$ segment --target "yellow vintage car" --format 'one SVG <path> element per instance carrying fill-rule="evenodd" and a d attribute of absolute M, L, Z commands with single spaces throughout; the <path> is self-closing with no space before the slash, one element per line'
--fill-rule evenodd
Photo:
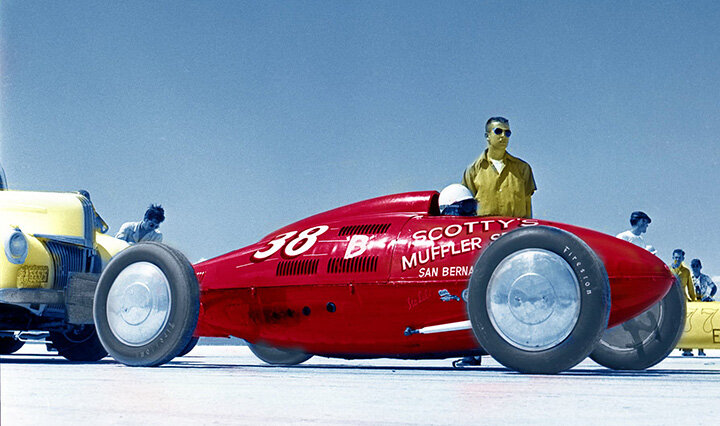
<path fill-rule="evenodd" d="M 677 348 L 697 349 L 720 349 L 720 302 L 716 301 L 712 302 L 704 302 L 696 301 L 687 303 L 686 311 L 687 309 L 685 327 L 681 338 L 677 345 Z"/>
<path fill-rule="evenodd" d="M 0 257 L 0 356 L 18 351 L 28 337 L 40 335 L 64 357 L 74 361 L 96 361 L 109 354 L 127 365 L 151 366 L 161 364 L 179 355 L 196 341 L 193 336 L 199 310 L 199 293 L 197 281 L 190 262 L 177 250 L 159 243 L 142 243 L 129 246 L 126 242 L 106 235 L 107 226 L 96 212 L 87 192 L 40 192 L 8 190 L 4 172 L 0 166 L 0 235 L 2 250 Z"/>

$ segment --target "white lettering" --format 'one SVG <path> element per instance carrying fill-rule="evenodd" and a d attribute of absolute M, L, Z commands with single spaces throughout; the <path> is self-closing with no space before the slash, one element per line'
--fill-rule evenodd
<path fill-rule="evenodd" d="M 511 223 L 515 221 L 517 219 L 511 219 L 507 221 L 505 221 L 501 219 L 497 220 L 501 223 L 502 227 L 502 229 L 507 229 L 510 224 Z"/>
<path fill-rule="evenodd" d="M 456 236 L 462 231 L 462 227 L 456 223 L 445 228 L 445 234 L 446 236 L 451 238 Z M 453 229 L 457 229 L 457 231 L 455 232 L 451 232 L 451 228 Z"/>
<path fill-rule="evenodd" d="M 367 249 L 367 244 L 370 238 L 369 236 L 365 235 L 353 235 L 350 240 L 343 259 L 348 259 L 356 257 L 364 253 Z"/>
<path fill-rule="evenodd" d="M 420 268 L 419 271 L 419 276 L 420 278 L 433 277 L 437 277 L 438 275 L 438 269 L 439 268 L 436 267 L 432 268 Z"/>
<path fill-rule="evenodd" d="M 417 257 L 417 253 L 413 253 L 410 258 L 410 260 L 409 260 L 404 256 L 402 256 L 402 269 L 403 271 L 416 267 L 418 264 Z"/>
<path fill-rule="evenodd" d="M 432 229 L 428 232 L 428 238 L 433 241 L 440 239 L 442 236 L 443 227 L 437 227 Z M 440 233 L 436 236 L 438 237 L 433 237 L 433 233 L 435 231 L 439 231 Z"/>
<path fill-rule="evenodd" d="M 465 224 L 464 224 L 467 228 L 467 232 L 468 234 L 472 234 L 474 231 L 474 225 L 478 224 L 481 222 L 473 221 L 471 222 L 465 222 Z"/>

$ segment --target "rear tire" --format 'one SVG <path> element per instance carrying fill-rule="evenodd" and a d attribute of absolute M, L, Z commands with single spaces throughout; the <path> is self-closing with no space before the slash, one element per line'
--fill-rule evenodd
<path fill-rule="evenodd" d="M 681 337 L 685 326 L 686 308 L 685 297 L 679 284 L 675 282 L 663 299 L 638 316 L 619 325 L 606 330 L 590 356 L 595 362 L 610 369 L 621 370 L 642 370 L 653 366 L 665 359 L 673 350 Z"/>
<path fill-rule="evenodd" d="M 12 337 L 0 337 L 0 355 L 6 355 L 14 353 L 20 349 L 24 344 L 24 342 L 16 339 Z"/>
<path fill-rule="evenodd" d="M 487 247 L 476 262 L 470 280 L 468 296 L 468 313 L 474 333 L 479 343 L 492 357 L 505 366 L 523 373 L 554 374 L 571 368 L 584 359 L 595 347 L 607 325 L 610 308 L 610 291 L 608 277 L 601 260 L 587 244 L 573 234 L 553 227 L 535 226 L 513 230 Z"/>
<path fill-rule="evenodd" d="M 99 339 L 95 327 L 91 325 L 81 325 L 62 332 L 50 332 L 49 335 L 52 345 L 58 352 L 58 354 L 71 361 L 84 362 L 93 362 L 98 361 L 107 356 L 108 354 Z"/>
<path fill-rule="evenodd" d="M 256 357 L 268 364 L 275 365 L 296 365 L 304 362 L 311 358 L 312 356 L 301 351 L 276 348 L 259 343 L 254 344 L 248 343 L 248 347 Z"/>
<path fill-rule="evenodd" d="M 129 366 L 157 366 L 165 363 L 177 356 L 190 344 L 198 320 L 199 310 L 199 287 L 192 265 L 180 252 L 160 243 L 139 243 L 124 249 L 111 260 L 101 275 L 95 294 L 94 315 L 99 337 L 106 349 L 118 361 Z"/>

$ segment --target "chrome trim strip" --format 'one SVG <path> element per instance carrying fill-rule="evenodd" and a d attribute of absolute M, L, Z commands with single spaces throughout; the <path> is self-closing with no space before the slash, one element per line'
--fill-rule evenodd
<path fill-rule="evenodd" d="M 60 235 L 40 234 L 34 234 L 34 237 L 65 244 L 77 245 L 89 248 L 92 248 L 92 245 L 88 246 L 86 245 L 86 241 L 83 237 L 65 236 Z"/>
<path fill-rule="evenodd" d="M 458 322 L 443 324 L 425 327 L 417 330 L 417 334 L 430 334 L 444 332 L 456 331 L 463 330 L 467 330 L 472 328 L 471 323 L 469 320 Z"/>
<path fill-rule="evenodd" d="M 82 203 L 83 207 L 84 223 L 85 247 L 93 248 L 94 242 L 94 224 L 95 214 L 93 206 L 91 201 L 87 198 L 81 194 L 77 194 L 78 200 Z"/>

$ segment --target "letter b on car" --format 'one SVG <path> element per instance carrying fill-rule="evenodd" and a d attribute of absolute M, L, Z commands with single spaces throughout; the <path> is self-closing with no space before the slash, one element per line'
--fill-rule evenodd
<path fill-rule="evenodd" d="M 350 240 L 344 256 L 345 259 L 356 257 L 364 253 L 367 249 L 367 245 L 369 241 L 370 237 L 366 235 L 353 235 Z"/>

